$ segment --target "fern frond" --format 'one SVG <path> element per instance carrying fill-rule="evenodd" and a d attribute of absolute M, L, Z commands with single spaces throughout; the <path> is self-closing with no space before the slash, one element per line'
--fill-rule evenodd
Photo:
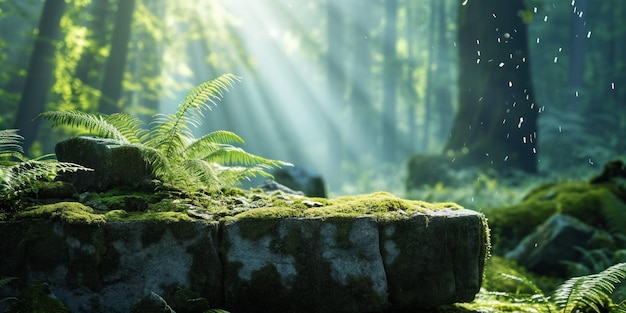
<path fill-rule="evenodd" d="M 185 153 L 188 158 L 195 158 L 202 159 L 206 156 L 220 149 L 223 144 L 243 144 L 244 140 L 235 133 L 228 131 L 221 130 L 212 132 L 196 140 L 189 144 L 185 150 Z"/>
<path fill-rule="evenodd" d="M 182 138 L 193 138 L 188 132 L 188 124 L 197 125 L 201 124 L 202 112 L 203 109 L 211 109 L 211 104 L 216 106 L 218 101 L 222 99 L 224 94 L 239 78 L 232 74 L 224 74 L 216 78 L 202 83 L 192 90 L 179 105 L 177 112 L 173 115 L 162 114 L 158 115 L 151 123 L 152 128 L 155 132 L 150 141 L 152 147 L 162 147 L 169 154 L 178 152 L 182 146 L 179 145 Z"/>
<path fill-rule="evenodd" d="M 93 170 L 77 164 L 66 162 L 47 161 L 29 160 L 31 161 L 22 162 L 18 164 L 3 168 L 0 172 L 0 193 L 7 195 L 13 193 L 22 189 L 26 186 L 38 180 L 53 180 L 59 172 L 75 172 L 80 170 L 89 171 Z"/>
<path fill-rule="evenodd" d="M 8 155 L 13 156 L 16 152 L 20 154 L 24 152 L 20 142 L 25 138 L 16 133 L 19 131 L 16 129 L 8 129 L 6 130 L 0 130 L 0 155 Z"/>
<path fill-rule="evenodd" d="M 183 152 L 185 147 L 190 140 L 188 139 L 193 137 L 190 130 L 186 124 L 180 124 L 181 120 L 176 120 L 175 116 L 170 114 L 156 114 L 151 123 L 151 130 L 144 143 L 145 145 L 162 151 L 169 157 L 180 156 Z"/>
<path fill-rule="evenodd" d="M 17 280 L 17 277 L 2 277 L 4 278 L 0 278 L 0 288 L 2 288 L 6 286 L 12 281 Z"/>
<path fill-rule="evenodd" d="M 219 178 L 214 165 L 202 160 L 198 159 L 188 159 L 183 162 L 182 167 L 183 172 L 189 182 L 197 184 L 202 187 L 212 190 L 222 187 L 224 182 L 221 182 Z"/>
<path fill-rule="evenodd" d="M 608 296 L 615 290 L 615 285 L 620 283 L 626 276 L 626 263 L 618 263 L 599 273 L 590 275 L 571 278 L 558 287 L 553 296 L 554 303 L 565 313 L 571 312 L 575 309 L 589 308 L 596 312 L 601 312 L 600 308 L 604 308 L 607 304 Z"/>
<path fill-rule="evenodd" d="M 95 113 L 87 113 L 76 110 L 70 110 L 68 111 L 51 111 L 40 113 L 37 118 L 43 118 L 52 122 L 52 126 L 67 125 L 73 127 L 85 127 L 93 134 L 100 137 L 111 138 L 123 143 L 129 143 L 129 140 L 119 131 L 115 125 L 111 124 L 106 115 Z"/>
<path fill-rule="evenodd" d="M 125 138 L 128 143 L 133 144 L 140 144 L 145 137 L 148 132 L 144 129 L 142 129 L 143 123 L 139 118 L 123 113 L 115 113 L 105 117 L 105 120 L 118 130 L 121 135 Z"/>
<path fill-rule="evenodd" d="M 220 150 L 218 150 L 204 157 L 204 161 L 215 162 L 224 165 L 256 166 L 267 169 L 275 168 L 283 166 L 291 166 L 291 164 L 286 162 L 264 158 L 247 152 L 240 148 L 227 145 L 223 145 Z"/>

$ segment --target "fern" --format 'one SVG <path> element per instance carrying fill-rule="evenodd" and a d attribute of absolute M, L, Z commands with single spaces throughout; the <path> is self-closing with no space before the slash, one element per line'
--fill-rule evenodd
<path fill-rule="evenodd" d="M 0 196 L 6 199 L 10 199 L 16 196 L 22 191 L 26 190 L 28 186 L 36 181 L 43 180 L 53 180 L 59 172 L 73 172 L 81 170 L 89 171 L 90 169 L 73 163 L 65 162 L 58 162 L 55 160 L 50 160 L 50 155 L 45 155 L 35 159 L 29 160 L 23 156 L 23 151 L 21 145 L 21 141 L 23 137 L 17 134 L 17 130 L 11 129 L 9 130 L 0 130 Z"/>
<path fill-rule="evenodd" d="M 17 277 L 2 277 L 4 278 L 0 278 L 0 289 L 3 288 L 8 285 L 11 281 L 17 280 Z M 13 297 L 7 297 L 0 299 L 0 303 L 8 301 L 14 301 L 18 300 L 17 298 Z M 0 141 L 2 140 L 0 137 Z"/>
<path fill-rule="evenodd" d="M 172 186 L 178 186 L 191 193 L 198 188 L 213 190 L 233 186 L 242 180 L 257 175 L 270 176 L 266 170 L 291 164 L 285 162 L 268 159 L 249 153 L 233 144 L 244 144 L 243 139 L 234 133 L 223 130 L 212 132 L 197 139 L 193 137 L 190 126 L 197 127 L 202 123 L 203 111 L 212 109 L 239 78 L 231 74 L 225 74 L 212 80 L 207 81 L 194 88 L 179 105 L 176 114 L 155 114 L 147 127 L 139 119 L 123 113 L 108 115 L 75 111 L 54 111 L 41 113 L 39 117 L 52 121 L 53 126 L 62 125 L 79 126 L 87 128 L 93 135 L 114 139 L 121 143 L 134 145 L 140 148 L 147 163 L 150 164 L 155 177 Z"/>
<path fill-rule="evenodd" d="M 616 284 L 619 284 L 626 276 L 626 263 L 618 263 L 597 274 L 575 277 L 571 278 L 558 287 L 553 296 L 552 300 L 555 304 L 563 313 L 580 312 L 586 309 L 590 309 L 594 312 L 598 313 L 605 312 L 607 305 L 610 306 L 611 311 L 626 312 L 626 307 L 621 303 L 617 305 L 612 305 L 608 296 L 614 291 Z"/>

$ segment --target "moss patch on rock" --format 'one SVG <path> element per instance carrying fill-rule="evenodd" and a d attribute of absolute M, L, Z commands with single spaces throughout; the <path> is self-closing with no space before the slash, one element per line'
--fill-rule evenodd
<path fill-rule="evenodd" d="M 346 217 L 375 216 L 379 218 L 392 220 L 403 219 L 417 213 L 424 213 L 431 211 L 445 209 L 462 209 L 462 207 L 454 203 L 430 203 L 422 201 L 401 199 L 387 192 L 378 192 L 364 195 L 339 197 L 335 199 L 293 197 L 293 204 L 284 204 L 277 206 L 265 207 L 246 211 L 232 216 L 236 219 L 253 218 L 270 218 L 303 217 L 313 218 Z"/>
<path fill-rule="evenodd" d="M 626 227 L 626 204 L 609 188 L 603 184 L 595 184 L 584 182 L 567 182 L 556 184 L 548 184 L 540 186 L 531 191 L 519 204 L 501 208 L 488 209 L 484 213 L 488 217 L 492 233 L 499 244 L 498 248 L 511 248 L 510 245 L 520 240 L 532 231 L 554 213 L 560 213 L 573 216 L 595 228 L 619 232 L 623 232 Z"/>
<path fill-rule="evenodd" d="M 102 214 L 95 213 L 94 209 L 78 202 L 60 202 L 57 203 L 33 207 L 29 209 L 17 213 L 17 219 L 36 218 L 43 218 L 62 221 L 71 224 L 101 224 L 107 221 Z"/>

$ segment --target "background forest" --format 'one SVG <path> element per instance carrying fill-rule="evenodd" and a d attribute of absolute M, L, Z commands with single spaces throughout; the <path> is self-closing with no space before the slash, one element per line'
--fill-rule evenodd
<path fill-rule="evenodd" d="M 242 77 L 217 108 L 207 114 L 200 133 L 223 129 L 235 132 L 245 139 L 247 152 L 314 168 L 326 179 L 331 195 L 387 190 L 403 194 L 406 160 L 414 154 L 438 154 L 445 151 L 457 112 L 476 112 L 469 103 L 460 111 L 459 81 L 470 76 L 459 77 L 460 61 L 480 59 L 480 49 L 471 57 L 458 54 L 460 30 L 489 24 L 489 18 L 478 18 L 465 25 L 456 15 L 468 6 L 488 13 L 495 0 L 299 0 L 208 0 L 184 1 L 130 0 L 0 0 L 0 129 L 18 128 L 25 138 L 24 147 L 31 157 L 53 152 L 55 144 L 77 133 L 69 128 L 51 128 L 35 116 L 44 111 L 76 109 L 87 112 L 126 112 L 146 119 L 158 112 L 170 113 L 193 86 L 227 72 Z M 527 27 L 528 58 L 534 95 L 533 109 L 537 114 L 537 173 L 541 176 L 573 178 L 598 172 L 604 162 L 624 155 L 626 127 L 626 22 L 626 1 L 616 0 L 605 1 L 515 0 L 522 8 L 505 17 L 490 13 L 493 18 L 518 19 Z M 479 71 L 470 80 L 484 79 Z M 485 59 L 490 62 L 504 66 L 500 60 Z"/>

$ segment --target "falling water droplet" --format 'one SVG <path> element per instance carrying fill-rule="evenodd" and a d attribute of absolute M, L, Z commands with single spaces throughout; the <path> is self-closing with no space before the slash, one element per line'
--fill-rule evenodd
<path fill-rule="evenodd" d="M 558 57 L 555 56 L 554 59 L 554 63 L 557 63 L 558 61 Z"/>
<path fill-rule="evenodd" d="M 592 31 L 588 31 L 587 36 L 587 38 L 590 38 L 591 37 Z"/>
<path fill-rule="evenodd" d="M 466 5 L 468 2 L 468 0 L 464 0 L 462 4 L 462 5 Z"/>
<path fill-rule="evenodd" d="M 518 128 L 521 128 L 522 124 L 524 120 L 523 117 L 520 117 L 518 125 Z"/>
<path fill-rule="evenodd" d="M 504 64 L 502 61 L 500 64 L 499 62 L 499 67 L 501 67 L 501 69 L 504 65 Z"/>

